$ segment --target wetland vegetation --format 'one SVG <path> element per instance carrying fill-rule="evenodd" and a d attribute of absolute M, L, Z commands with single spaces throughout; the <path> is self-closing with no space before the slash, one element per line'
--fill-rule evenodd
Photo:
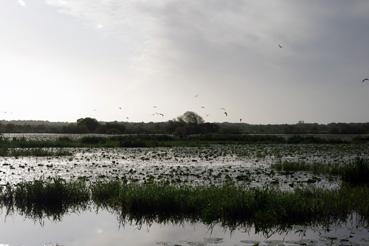
<path fill-rule="evenodd" d="M 62 148 L 93 147 L 101 148 L 106 147 L 111 148 L 124 147 L 128 148 L 147 147 L 196 147 L 207 146 L 217 144 L 225 145 L 260 144 L 361 144 L 369 142 L 366 138 L 358 136 L 350 140 L 335 138 L 328 139 L 317 136 L 288 136 L 288 137 L 269 135 L 230 135 L 209 134 L 205 135 L 192 135 L 185 137 L 181 137 L 170 135 L 132 135 L 110 136 L 75 136 L 59 137 L 51 139 L 28 139 L 24 137 L 14 138 L 0 137 L 0 148 Z"/>
<path fill-rule="evenodd" d="M 240 135 L 206 134 L 184 136 L 168 135 L 16 135 L 2 136 L 0 143 L 1 149 L 6 151 L 0 156 L 0 209 L 8 216 L 21 216 L 43 223 L 47 221 L 61 221 L 73 214 L 83 214 L 87 211 L 108 211 L 116 216 L 120 225 L 131 223 L 136 225 L 200 223 L 211 228 L 216 225 L 233 230 L 248 230 L 253 227 L 265 240 L 273 233 L 290 233 L 296 226 L 330 228 L 338 223 L 344 224 L 355 216 L 360 220 L 360 228 L 368 228 L 369 216 L 368 158 L 369 154 L 368 144 L 356 138 L 326 138 L 318 136 Z M 183 243 L 174 243 L 178 245 L 191 245 Z"/>
<path fill-rule="evenodd" d="M 0 192 L 0 203 L 9 213 L 14 210 L 29 217 L 39 220 L 48 217 L 56 219 L 61 219 L 63 215 L 72 211 L 82 210 L 93 204 L 98 208 L 103 208 L 115 211 L 123 221 L 127 219 L 148 223 L 152 222 L 185 221 L 200 221 L 206 224 L 220 223 L 228 227 L 236 227 L 240 225 L 252 225 L 261 230 L 266 230 L 276 228 L 288 228 L 296 224 L 304 225 L 321 224 L 328 224 L 335 220 L 344 221 L 353 213 L 360 215 L 365 221 L 369 223 L 369 187 L 355 187 L 347 185 L 335 190 L 313 189 L 297 189 L 292 192 L 288 192 L 275 189 L 246 189 L 230 184 L 221 187 L 199 186 L 176 186 L 157 183 L 143 184 L 129 184 L 119 181 L 104 181 L 88 184 L 81 181 L 67 182 L 60 179 L 20 183 L 14 186 L 4 186 Z"/>
<path fill-rule="evenodd" d="M 276 163 L 271 166 L 275 170 L 283 172 L 296 172 L 300 171 L 311 172 L 315 174 L 320 174 L 333 175 L 340 176 L 343 181 L 347 182 L 352 185 L 369 185 L 369 159 L 361 159 L 359 158 L 349 163 L 345 163 L 341 164 L 337 163 L 333 164 L 311 163 L 299 162 L 288 162 L 288 161 Z"/>
<path fill-rule="evenodd" d="M 57 149 L 53 149 L 33 148 L 16 148 L 0 147 L 0 156 L 3 157 L 19 157 L 32 156 L 36 157 L 57 156 L 66 156 L 71 155 L 71 152 L 65 150 Z"/>

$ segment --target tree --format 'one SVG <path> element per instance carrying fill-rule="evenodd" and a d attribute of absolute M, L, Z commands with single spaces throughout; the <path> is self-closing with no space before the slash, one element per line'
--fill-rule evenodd
<path fill-rule="evenodd" d="M 87 117 L 88 118 L 81 118 L 77 120 L 77 126 L 83 128 L 87 129 L 88 132 L 92 133 L 96 131 L 96 130 L 100 125 L 98 121 L 96 119 Z"/>
<path fill-rule="evenodd" d="M 203 124 L 205 122 L 203 118 L 199 115 L 196 113 L 191 111 L 187 111 L 181 116 L 177 117 L 177 119 L 180 123 L 181 122 L 189 124 L 194 124 L 198 125 L 199 124 Z"/>
<path fill-rule="evenodd" d="M 191 111 L 187 111 L 182 115 L 173 120 L 168 122 L 167 132 L 168 130 L 168 132 L 180 137 L 185 137 L 194 134 L 206 134 L 218 132 L 219 128 L 216 124 L 210 123 L 204 123 L 204 122 L 203 118 L 196 113 Z"/>

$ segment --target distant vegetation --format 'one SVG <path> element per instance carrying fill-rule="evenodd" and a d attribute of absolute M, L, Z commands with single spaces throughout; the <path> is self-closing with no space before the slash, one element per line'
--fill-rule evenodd
<path fill-rule="evenodd" d="M 58 156 L 65 156 L 72 155 L 72 153 L 66 150 L 54 150 L 38 148 L 33 148 L 23 149 L 15 148 L 1 147 L 0 145 L 0 156 L 3 157 L 19 157 L 32 156 L 37 157 Z"/>
<path fill-rule="evenodd" d="M 273 135 L 246 135 L 224 134 L 196 134 L 187 136 L 165 135 L 135 135 L 114 136 L 83 136 L 78 138 L 60 137 L 56 139 L 49 139 L 45 140 L 39 139 L 28 139 L 23 137 L 19 138 L 10 138 L 0 137 L 0 149 L 9 148 L 38 148 L 91 147 L 105 147 L 109 148 L 120 147 L 190 147 L 207 146 L 215 144 L 224 145 L 230 144 L 234 145 L 251 144 L 337 144 L 360 143 L 366 143 L 369 141 L 365 138 L 356 138 L 352 140 L 345 140 L 337 138 L 332 139 L 328 139 L 317 137 L 307 136 L 309 137 L 295 136 L 287 138 Z"/>
<path fill-rule="evenodd" d="M 322 124 L 312 123 L 280 124 L 255 125 L 244 123 L 206 123 L 200 116 L 193 112 L 187 112 L 176 119 L 165 122 L 160 122 L 156 123 L 152 122 L 147 123 L 119 122 L 99 122 L 95 119 L 91 118 L 83 118 L 79 119 L 74 123 L 41 121 L 0 121 L 0 133 L 86 133 L 109 134 L 172 134 L 182 136 L 192 134 L 207 134 L 211 133 L 226 134 L 369 134 L 369 123 L 338 123 Z"/>

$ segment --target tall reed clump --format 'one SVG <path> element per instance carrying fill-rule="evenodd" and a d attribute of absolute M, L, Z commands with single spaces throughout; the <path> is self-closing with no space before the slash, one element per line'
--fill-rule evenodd
<path fill-rule="evenodd" d="M 61 179 L 55 179 L 51 181 L 37 181 L 20 183 L 14 186 L 7 185 L 1 189 L 0 200 L 1 205 L 6 206 L 10 210 L 16 209 L 22 214 L 35 218 L 51 217 L 55 219 L 59 219 L 63 215 L 70 210 L 81 208 L 85 207 L 90 198 L 89 196 L 90 192 L 86 184 L 82 182 L 67 182 Z"/>
<path fill-rule="evenodd" d="M 119 211 L 122 218 L 150 221 L 164 221 L 182 218 L 196 221 L 200 220 L 206 223 L 220 222 L 230 226 L 240 223 L 253 224 L 260 229 L 272 227 L 276 225 L 287 227 L 293 224 L 309 224 L 317 222 L 329 223 L 333 220 L 344 220 L 351 212 L 360 212 L 367 217 L 369 205 L 369 188 L 344 188 L 337 190 L 329 190 L 315 189 L 297 190 L 293 192 L 286 192 L 274 189 L 246 189 L 234 186 L 212 187 L 180 187 L 157 184 L 148 184 L 144 185 L 136 184 L 125 185 L 117 181 L 112 182 L 100 182 L 92 187 L 92 200 L 99 206 Z"/>

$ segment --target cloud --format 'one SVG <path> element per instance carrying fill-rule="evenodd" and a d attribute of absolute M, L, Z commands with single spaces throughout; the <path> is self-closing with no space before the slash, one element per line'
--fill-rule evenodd
<path fill-rule="evenodd" d="M 22 7 L 26 7 L 27 5 L 25 1 L 23 0 L 17 0 L 18 4 Z"/>
<path fill-rule="evenodd" d="M 132 60 L 130 80 L 166 83 L 164 88 L 178 88 L 182 91 L 192 86 L 202 95 L 212 88 L 211 92 L 218 101 L 239 98 L 239 102 L 233 101 L 235 107 L 244 102 L 246 95 L 273 114 L 273 105 L 278 101 L 285 112 L 299 112 L 298 105 L 314 114 L 311 99 L 318 105 L 327 101 L 326 93 L 335 104 L 339 116 L 342 96 L 352 88 L 350 83 L 360 82 L 363 76 L 367 76 L 369 65 L 369 33 L 366 28 L 369 21 L 369 3 L 365 0 L 337 0 L 333 3 L 329 1 L 293 0 L 278 1 L 262 0 L 185 0 L 45 0 L 48 4 L 55 7 L 61 12 L 79 19 L 96 29 L 96 23 L 104 23 L 102 33 L 108 33 L 111 40 L 120 39 L 127 44 L 116 48 L 134 46 L 135 52 Z M 291 106 L 290 100 L 296 100 L 295 104 Z M 281 43 L 284 49 L 278 48 Z"/>
<path fill-rule="evenodd" d="M 367 1 L 358 0 L 352 1 L 338 0 L 334 3 L 308 0 L 302 1 L 289 0 L 283 1 L 257 0 L 200 0 L 125 0 L 45 0 L 48 4 L 54 6 L 64 13 L 82 19 L 94 27 L 108 29 L 113 38 L 120 37 L 138 48 L 135 61 L 162 73 L 176 73 L 218 77 L 219 74 L 226 74 L 253 79 L 264 80 L 268 79 L 279 80 L 273 75 L 268 78 L 266 70 L 282 74 L 280 80 L 296 80 L 296 76 L 303 77 L 313 72 L 310 67 L 315 69 L 316 75 L 324 77 L 323 65 L 328 65 L 326 72 L 332 73 L 328 67 L 332 65 L 341 72 L 341 67 L 355 70 L 359 66 L 364 67 L 368 51 L 363 50 L 369 40 L 369 34 L 366 27 L 369 20 L 369 5 Z M 283 49 L 278 48 L 279 43 L 283 45 Z"/>

